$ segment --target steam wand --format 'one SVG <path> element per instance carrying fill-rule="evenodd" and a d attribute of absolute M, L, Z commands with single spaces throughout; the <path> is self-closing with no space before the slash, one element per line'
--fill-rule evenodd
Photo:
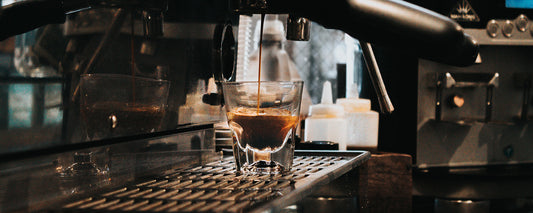
<path fill-rule="evenodd" d="M 360 41 L 361 46 L 364 59 L 374 88 L 376 92 L 381 112 L 389 114 L 394 111 L 394 107 L 388 95 L 386 88 L 382 79 L 381 75 L 372 47 L 370 43 Z"/>

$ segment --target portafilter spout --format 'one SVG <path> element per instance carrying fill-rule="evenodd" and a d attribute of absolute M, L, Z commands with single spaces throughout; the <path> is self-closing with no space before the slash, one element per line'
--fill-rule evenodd
<path fill-rule="evenodd" d="M 299 41 L 308 41 L 310 38 L 310 27 L 311 23 L 307 18 L 299 17 L 290 14 L 288 18 L 287 19 L 287 28 L 286 37 L 288 40 Z"/>
<path fill-rule="evenodd" d="M 89 0 L 92 7 L 104 7 L 121 8 L 140 11 L 142 15 L 142 19 L 144 36 L 148 38 L 157 38 L 163 36 L 163 32 L 164 14 L 168 8 L 168 0 Z"/>
<path fill-rule="evenodd" d="M 238 13 L 247 15 L 264 13 L 265 14 L 286 13 L 290 13 L 287 19 L 286 32 L 286 36 L 287 40 L 302 41 L 308 41 L 310 37 L 310 28 L 311 22 L 307 18 L 300 16 L 296 16 L 288 11 L 283 10 L 279 11 L 273 10 L 269 6 L 270 0 L 231 0 L 233 10 Z"/>

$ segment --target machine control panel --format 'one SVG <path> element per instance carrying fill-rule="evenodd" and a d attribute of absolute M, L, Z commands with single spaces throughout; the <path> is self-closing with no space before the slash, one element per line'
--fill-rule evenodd
<path fill-rule="evenodd" d="M 465 30 L 466 33 L 473 36 L 481 45 L 518 45 L 533 46 L 533 24 L 530 22 L 528 17 L 524 14 L 520 14 L 514 19 L 492 19 L 487 22 L 485 29 L 467 28 Z"/>

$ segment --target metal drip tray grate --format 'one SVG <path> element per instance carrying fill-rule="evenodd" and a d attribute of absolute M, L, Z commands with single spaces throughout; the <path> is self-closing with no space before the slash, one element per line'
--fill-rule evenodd
<path fill-rule="evenodd" d="M 256 175 L 248 176 L 236 174 L 232 156 L 219 161 L 211 162 L 198 167 L 175 170 L 162 177 L 155 178 L 90 197 L 63 206 L 62 211 L 100 212 L 104 211 L 123 212 L 133 211 L 139 212 L 233 212 L 251 211 L 273 207 L 282 207 L 297 201 L 304 196 L 311 192 L 312 186 L 325 184 L 335 178 L 340 176 L 361 163 L 367 160 L 370 156 L 368 152 L 343 152 L 343 156 L 338 154 L 342 152 L 297 152 L 302 155 L 313 154 L 326 154 L 338 156 L 295 156 L 292 171 L 286 174 L 266 175 Z"/>

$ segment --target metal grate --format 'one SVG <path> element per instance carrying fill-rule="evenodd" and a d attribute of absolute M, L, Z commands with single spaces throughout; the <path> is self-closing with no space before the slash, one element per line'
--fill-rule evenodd
<path fill-rule="evenodd" d="M 274 199 L 284 196 L 297 188 L 299 184 L 305 184 L 338 168 L 349 161 L 350 157 L 332 156 L 299 156 L 294 159 L 293 169 L 288 174 L 264 175 L 256 175 L 246 176 L 235 173 L 233 158 L 226 158 L 220 161 L 212 162 L 198 167 L 175 170 L 162 177 L 155 178 L 71 203 L 63 206 L 63 211 L 103 212 L 101 211 L 127 212 L 131 211 L 140 212 L 236 212 L 247 211 Z"/>

